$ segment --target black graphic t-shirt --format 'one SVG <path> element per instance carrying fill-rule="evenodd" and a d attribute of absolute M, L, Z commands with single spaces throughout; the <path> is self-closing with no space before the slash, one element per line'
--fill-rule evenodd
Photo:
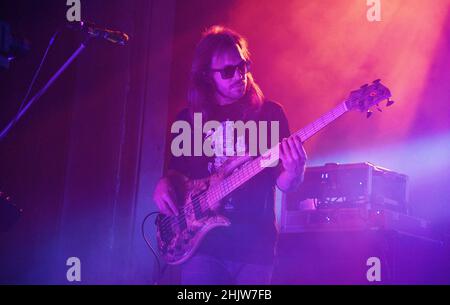
<path fill-rule="evenodd" d="M 230 220 L 231 225 L 227 227 L 218 227 L 211 230 L 205 237 L 201 243 L 198 252 L 214 256 L 219 258 L 250 263 L 269 264 L 273 262 L 275 244 L 277 237 L 277 233 L 275 224 L 274 199 L 276 180 L 280 171 L 281 161 L 277 167 L 269 167 L 265 169 L 222 200 L 221 213 Z M 175 157 L 171 152 L 168 164 L 168 169 L 174 170 L 192 179 L 198 179 L 207 177 L 219 169 L 222 163 L 226 160 L 226 156 L 216 156 L 208 157 L 203 154 L 199 156 L 185 156 Z M 267 142 L 269 147 L 276 144 L 271 142 L 271 121 L 279 121 L 279 140 L 289 136 L 289 128 L 285 114 L 281 106 L 275 102 L 265 101 L 256 117 L 251 118 L 258 126 L 259 121 L 267 121 Z M 216 120 L 226 127 L 226 121 L 242 121 L 244 117 L 245 106 L 240 101 L 232 104 L 223 106 L 217 106 L 217 111 L 207 120 Z M 184 109 L 177 115 L 177 120 L 191 121 L 188 110 Z M 244 144 L 249 145 L 248 132 Z M 204 139 L 212 134 L 204 134 Z M 192 133 L 194 128 L 191 123 Z"/>

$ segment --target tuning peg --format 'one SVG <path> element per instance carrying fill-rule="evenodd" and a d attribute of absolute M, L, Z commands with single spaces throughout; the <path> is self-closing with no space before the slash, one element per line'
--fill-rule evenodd
<path fill-rule="evenodd" d="M 388 99 L 388 100 L 386 104 L 387 108 L 388 107 L 394 104 L 395 102 L 392 100 Z"/>
<path fill-rule="evenodd" d="M 377 79 L 372 82 L 374 83 L 378 83 L 382 80 L 381 79 Z"/>
<path fill-rule="evenodd" d="M 368 118 L 374 113 L 370 110 L 368 110 L 366 114 L 366 118 Z"/>

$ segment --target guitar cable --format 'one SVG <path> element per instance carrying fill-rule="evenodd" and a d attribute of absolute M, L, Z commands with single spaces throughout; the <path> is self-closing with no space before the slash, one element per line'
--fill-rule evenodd
<path fill-rule="evenodd" d="M 154 256 L 157 264 L 157 268 L 156 277 L 154 271 L 154 275 L 153 284 L 157 285 L 162 277 L 164 272 L 166 268 L 162 269 L 161 267 L 161 263 L 156 251 L 155 250 L 148 239 L 145 233 L 145 224 L 148 219 L 152 216 L 160 213 L 157 211 L 147 214 L 144 219 L 141 226 L 141 230 L 142 236 L 146 244 L 149 248 Z"/>

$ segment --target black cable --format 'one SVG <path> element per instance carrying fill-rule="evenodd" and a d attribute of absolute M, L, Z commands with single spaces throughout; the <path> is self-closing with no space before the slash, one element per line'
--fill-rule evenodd
<path fill-rule="evenodd" d="M 11 124 L 11 127 L 16 124 L 17 120 L 18 120 L 19 114 L 23 108 L 28 98 L 35 83 L 43 65 L 47 57 L 47 55 L 56 38 L 57 35 L 59 34 L 60 30 L 57 30 L 51 37 L 44 54 L 37 69 L 34 74 L 31 82 L 28 88 L 27 92 L 22 100 L 16 115 L 15 116 L 12 120 L 10 124 Z"/>
<path fill-rule="evenodd" d="M 145 216 L 141 226 L 141 231 L 143 238 L 147 245 L 149 247 L 155 258 L 157 263 L 157 274 L 156 279 L 154 279 L 153 283 L 156 285 L 162 276 L 162 272 L 164 272 L 161 268 L 161 264 L 158 256 L 156 251 L 155 250 L 152 246 L 150 242 L 147 238 L 145 234 L 145 224 L 148 218 L 155 214 L 159 214 L 159 212 L 155 211 L 157 212 L 152 212 Z"/>

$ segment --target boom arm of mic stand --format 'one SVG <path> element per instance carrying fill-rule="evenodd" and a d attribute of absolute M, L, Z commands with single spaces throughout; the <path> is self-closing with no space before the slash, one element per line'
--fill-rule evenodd
<path fill-rule="evenodd" d="M 29 101 L 11 122 L 4 128 L 0 134 L 0 140 L 4 139 L 8 133 L 17 121 L 22 117 L 32 104 L 38 100 L 49 88 L 64 71 L 80 54 L 86 47 L 90 37 L 88 37 L 78 48 L 70 57 L 60 68 L 49 80 L 44 87 L 39 90 Z"/>

